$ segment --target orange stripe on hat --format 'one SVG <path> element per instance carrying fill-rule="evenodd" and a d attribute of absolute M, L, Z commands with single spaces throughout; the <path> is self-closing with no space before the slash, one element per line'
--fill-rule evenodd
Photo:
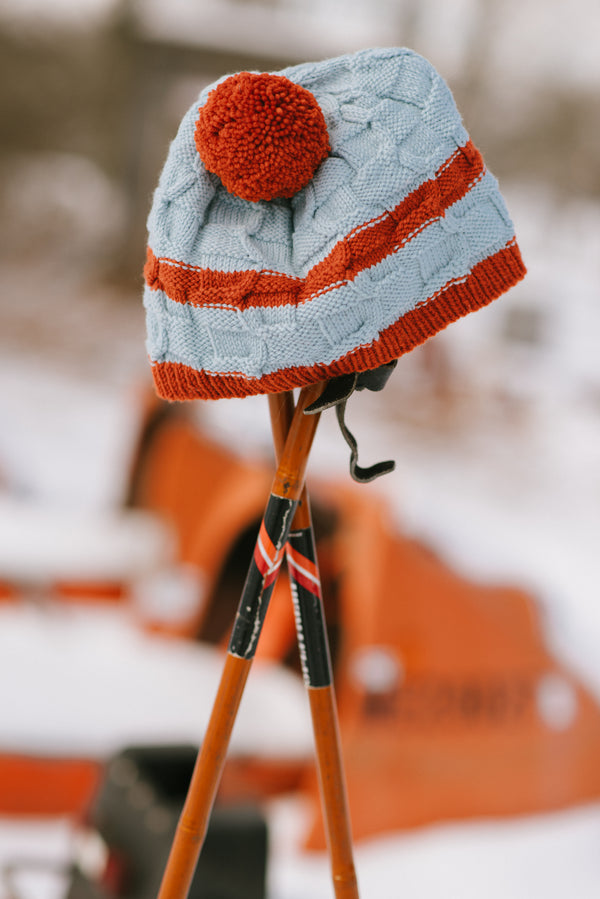
<path fill-rule="evenodd" d="M 476 265 L 466 277 L 451 281 L 429 298 L 385 329 L 371 344 L 356 349 L 327 365 L 289 367 L 255 378 L 239 373 L 222 374 L 196 370 L 186 364 L 171 362 L 151 363 L 155 388 L 160 396 L 172 400 L 227 397 L 279 392 L 344 374 L 376 368 L 395 359 L 424 342 L 447 325 L 463 316 L 488 304 L 524 277 L 526 270 L 514 238 L 505 247 Z"/>
<path fill-rule="evenodd" d="M 231 305 L 237 308 L 276 306 L 301 303 L 355 278 L 361 271 L 376 264 L 408 242 L 453 204 L 462 198 L 483 175 L 485 168 L 481 154 L 469 140 L 465 147 L 460 147 L 438 170 L 434 177 L 421 184 L 393 209 L 355 228 L 334 247 L 324 260 L 314 266 L 308 273 L 305 280 L 271 271 L 247 271 L 224 272 L 194 266 L 165 257 L 157 258 L 149 247 L 144 273 L 147 285 L 154 290 L 163 290 L 170 299 L 179 303 L 200 306 L 216 304 Z"/>

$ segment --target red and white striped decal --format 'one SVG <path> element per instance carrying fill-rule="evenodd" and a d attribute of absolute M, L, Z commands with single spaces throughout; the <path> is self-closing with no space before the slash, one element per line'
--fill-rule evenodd
<path fill-rule="evenodd" d="M 261 525 L 254 553 L 254 561 L 261 574 L 265 579 L 263 589 L 265 589 L 273 583 L 277 576 L 283 557 L 283 550 L 277 550 L 270 537 L 263 521 Z"/>
<path fill-rule="evenodd" d="M 299 553 L 288 544 L 286 550 L 286 555 L 290 574 L 294 581 L 316 596 L 321 600 L 321 587 L 319 573 L 316 564 L 309 558 Z"/>

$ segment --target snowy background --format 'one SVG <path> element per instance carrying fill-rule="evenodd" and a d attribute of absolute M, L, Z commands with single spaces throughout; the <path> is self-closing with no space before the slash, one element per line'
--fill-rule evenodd
<path fill-rule="evenodd" d="M 143 258 L 143 220 L 166 144 L 189 101 L 203 84 L 251 56 L 279 65 L 380 44 L 406 44 L 426 55 L 450 83 L 472 136 L 501 182 L 529 274 L 511 293 L 401 360 L 384 395 L 353 400 L 348 419 L 360 437 L 361 461 L 395 457 L 397 472 L 367 489 L 385 491 L 402 529 L 425 537 L 462 570 L 485 580 L 515 581 L 538 595 L 552 647 L 600 698 L 600 350 L 600 8 L 595 1 L 407 0 L 272 0 L 264 3 L 73 0 L 0 0 L 0 60 L 4 138 L 0 152 L 0 381 L 0 581 L 16 579 L 31 599 L 0 609 L 0 748 L 45 751 L 96 745 L 102 752 L 136 732 L 151 739 L 176 732 L 194 737 L 201 722 L 186 703 L 174 710 L 169 697 L 191 670 L 206 682 L 210 660 L 198 646 L 175 651 L 139 634 L 129 621 L 98 612 L 95 620 L 49 608 L 42 596 L 51 577 L 131 566 L 136 577 L 167 561 L 170 543 L 156 522 L 124 520 L 120 510 L 140 419 L 140 389 L 147 381 L 139 271 Z M 363 896 L 387 897 L 529 897 L 590 899 L 600 894 L 600 805 L 522 820 L 441 826 L 360 845 L 356 854 Z M 271 899 L 331 896 L 326 857 L 299 855 L 296 842 L 303 810 L 287 800 L 272 806 Z M 0 861 L 29 856 L 59 862 L 73 855 L 76 837 L 68 822 L 30 822 L 0 820 Z M 269 438 L 266 404 L 261 399 L 215 404 L 201 413 L 211 431 L 238 446 L 241 430 L 248 453 L 267 453 Z M 273 698 L 273 743 L 309 746 L 308 722 L 295 683 L 274 683 L 266 672 L 255 693 Z M 338 476 L 346 471 L 347 453 L 331 418 L 324 416 L 310 470 Z M 18 883 L 23 896 L 59 897 L 65 880 L 31 872 Z M 252 693 L 238 739 L 256 741 Z M 153 705 L 141 704 L 136 722 L 127 714 L 149 683 L 155 684 Z"/>

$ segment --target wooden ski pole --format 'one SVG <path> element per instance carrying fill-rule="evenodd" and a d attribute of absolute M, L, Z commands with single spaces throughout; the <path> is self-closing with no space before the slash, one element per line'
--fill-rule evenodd
<path fill-rule="evenodd" d="M 208 822 L 222 774 L 232 730 L 256 648 L 265 614 L 282 559 L 285 546 L 302 490 L 309 453 L 320 415 L 305 415 L 303 410 L 320 396 L 323 384 L 305 387 L 301 392 L 273 483 L 254 552 L 238 608 L 219 686 L 202 744 L 200 748 L 159 891 L 158 899 L 186 899 L 189 891 L 208 826 Z"/>
<path fill-rule="evenodd" d="M 358 899 L 358 888 L 353 858 L 352 837 L 330 655 L 321 591 L 321 585 L 308 494 L 304 486 L 286 548 L 286 553 L 294 606 L 300 657 L 311 710 L 324 822 L 336 899 Z M 268 396 L 275 452 L 278 461 L 284 449 L 286 436 L 294 415 L 293 393 L 288 392 Z"/>

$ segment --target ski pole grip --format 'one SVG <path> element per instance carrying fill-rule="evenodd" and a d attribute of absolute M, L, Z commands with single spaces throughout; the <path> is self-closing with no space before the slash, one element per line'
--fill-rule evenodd
<path fill-rule="evenodd" d="M 304 415 L 305 409 L 318 398 L 325 384 L 320 383 L 303 388 L 300 393 L 296 408 L 271 490 L 273 495 L 286 499 L 299 500 L 304 483 L 306 468 L 310 451 L 320 416 L 318 412 L 313 415 Z"/>

